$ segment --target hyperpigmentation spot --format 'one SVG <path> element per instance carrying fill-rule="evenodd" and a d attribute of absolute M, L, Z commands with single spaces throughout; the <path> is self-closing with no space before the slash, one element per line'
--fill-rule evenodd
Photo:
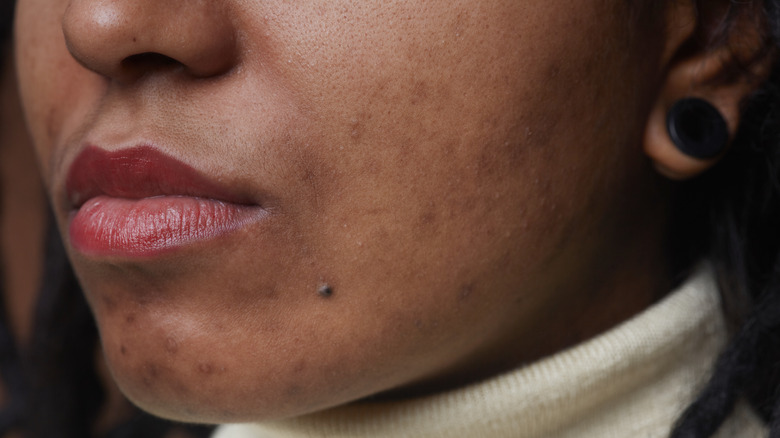
<path fill-rule="evenodd" d="M 215 371 L 214 370 L 211 364 L 207 363 L 200 363 L 198 366 L 198 371 L 202 373 L 207 375 L 211 374 Z"/>
<path fill-rule="evenodd" d="M 173 354 L 177 353 L 178 349 L 178 344 L 176 340 L 172 337 L 168 336 L 166 340 L 165 347 L 165 351 L 171 354 Z"/>
<path fill-rule="evenodd" d="M 460 288 L 458 295 L 458 300 L 459 302 L 463 302 L 467 300 L 472 294 L 474 290 L 474 286 L 473 282 L 468 284 L 464 285 Z"/>
<path fill-rule="evenodd" d="M 333 294 L 333 288 L 326 284 L 322 284 L 318 289 L 318 293 L 321 297 L 326 298 L 331 297 Z"/>

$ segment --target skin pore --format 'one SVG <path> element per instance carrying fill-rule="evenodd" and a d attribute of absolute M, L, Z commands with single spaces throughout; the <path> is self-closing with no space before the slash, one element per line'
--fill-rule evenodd
<path fill-rule="evenodd" d="M 657 102 L 669 54 L 662 9 L 623 1 L 455 0 L 370 2 L 342 0 L 285 1 L 21 0 L 18 5 L 16 38 L 22 97 L 41 167 L 70 256 L 98 322 L 105 353 L 114 378 L 133 401 L 157 415 L 197 422 L 251 421 L 300 415 L 380 393 L 402 397 L 452 388 L 505 371 L 590 338 L 641 311 L 670 289 L 664 244 L 667 210 L 662 182 L 642 149 L 648 116 Z M 264 212 L 232 232 L 146 257 L 91 254 L 74 248 L 68 233 L 76 207 L 68 200 L 66 180 L 71 163 L 89 146 L 112 152 L 146 145 L 189 165 L 210 180 L 235 189 Z"/>

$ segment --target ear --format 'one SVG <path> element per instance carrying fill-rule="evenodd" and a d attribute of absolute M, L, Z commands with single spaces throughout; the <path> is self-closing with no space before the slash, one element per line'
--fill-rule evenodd
<path fill-rule="evenodd" d="M 661 58 L 662 76 L 658 95 L 649 115 L 643 145 L 644 151 L 652 160 L 657 170 L 668 178 L 682 180 L 694 177 L 713 166 L 724 154 L 708 159 L 694 158 L 680 151 L 670 137 L 667 128 L 667 115 L 671 107 L 680 99 L 695 97 L 708 101 L 722 114 L 728 127 L 730 144 L 739 126 L 741 103 L 761 86 L 770 73 L 774 52 L 765 32 L 766 24 L 762 22 L 759 2 L 734 2 L 714 0 L 673 0 L 667 2 L 666 21 L 666 46 Z"/>

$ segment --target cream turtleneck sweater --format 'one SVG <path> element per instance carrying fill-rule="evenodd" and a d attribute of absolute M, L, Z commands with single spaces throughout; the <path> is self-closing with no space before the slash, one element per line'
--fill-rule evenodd
<path fill-rule="evenodd" d="M 726 332 L 718 295 L 711 270 L 703 267 L 683 285 L 664 299 L 644 312 L 601 335 L 572 348 L 509 373 L 475 385 L 428 397 L 396 402 L 362 402 L 287 420 L 258 424 L 226 425 L 219 427 L 212 438 L 298 438 L 329 437 L 413 438 L 500 437 L 524 438 L 539 437 L 595 438 L 667 437 L 675 421 L 705 382 L 712 364 L 726 341 Z M 717 438 L 767 437 L 769 433 L 756 416 L 743 402 L 718 432 Z"/>

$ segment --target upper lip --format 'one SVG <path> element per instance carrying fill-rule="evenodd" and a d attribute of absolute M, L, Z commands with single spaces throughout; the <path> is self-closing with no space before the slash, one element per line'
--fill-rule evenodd
<path fill-rule="evenodd" d="M 121 198 L 138 199 L 160 196 L 187 196 L 212 199 L 239 204 L 253 204 L 247 198 L 207 177 L 189 165 L 160 151 L 152 146 L 144 145 L 110 152 L 95 146 L 87 146 L 70 165 L 65 184 L 68 203 L 72 208 L 77 209 L 90 199 L 102 195 Z"/>

